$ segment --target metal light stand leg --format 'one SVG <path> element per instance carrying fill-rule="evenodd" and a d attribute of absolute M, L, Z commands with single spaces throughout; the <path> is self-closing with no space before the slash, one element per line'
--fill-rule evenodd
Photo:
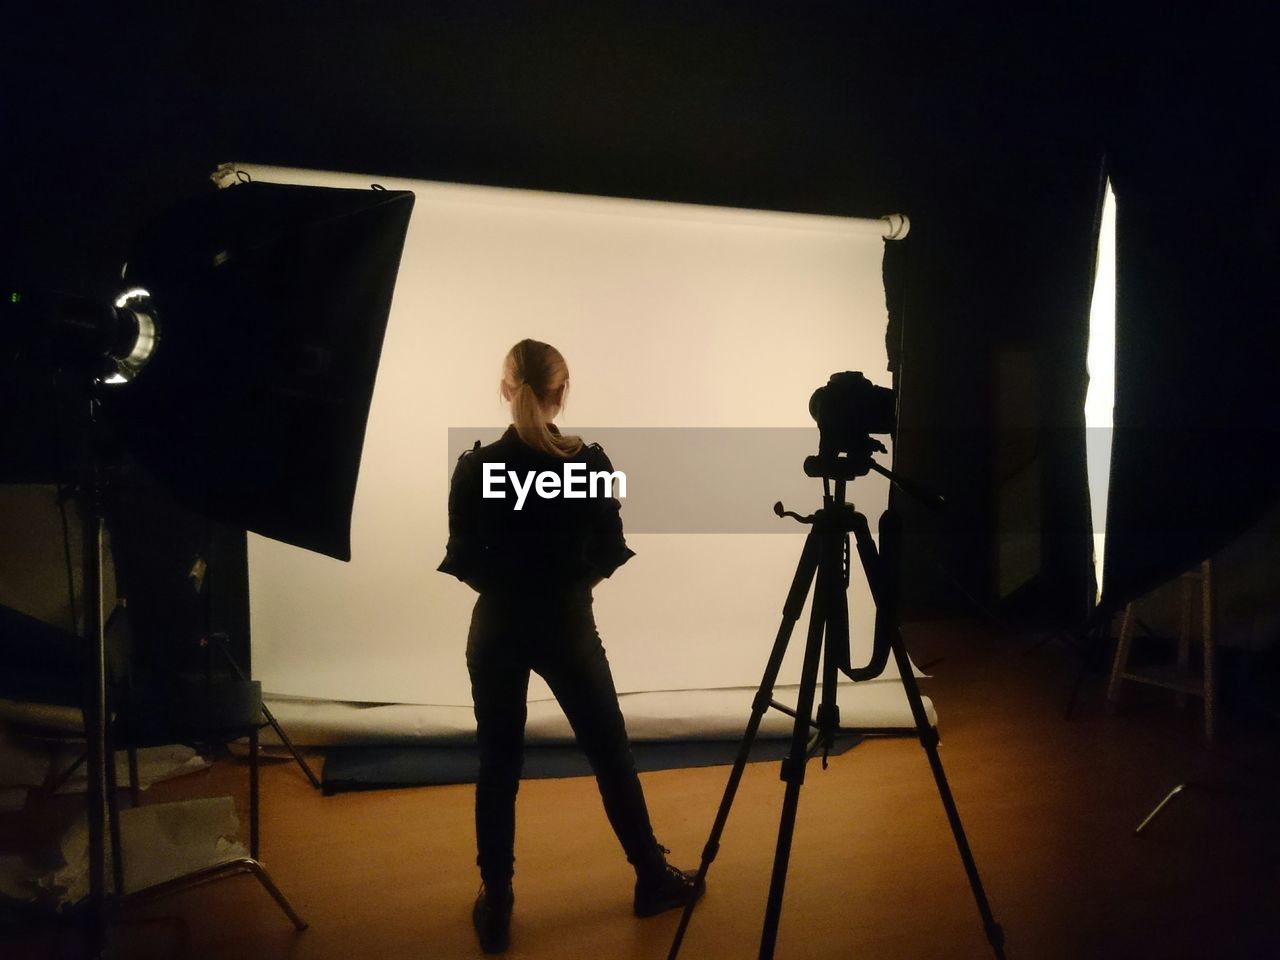
<path fill-rule="evenodd" d="M 124 858 L 121 834 L 120 812 L 118 792 L 119 786 L 115 760 L 116 753 L 114 737 L 109 719 L 104 729 L 106 782 L 105 791 L 107 822 L 109 827 L 112 881 L 112 891 L 116 896 L 125 893 L 124 872 Z M 110 698 L 108 698 L 108 717 L 110 712 L 109 708 Z"/>
<path fill-rule="evenodd" d="M 250 763 L 249 805 L 250 811 L 250 856 L 238 858 L 200 869 L 138 891 L 124 894 L 122 884 L 117 887 L 117 894 L 109 903 L 111 914 L 119 913 L 133 906 L 230 877 L 246 873 L 253 874 L 299 932 L 309 926 L 299 915 L 276 885 L 259 859 L 259 756 L 258 729 L 254 727 L 249 735 Z"/>
<path fill-rule="evenodd" d="M 137 748 L 131 744 L 127 747 L 127 754 L 131 805 L 135 807 L 140 804 L 140 796 L 141 790 L 138 763 Z"/>
<path fill-rule="evenodd" d="M 108 777 L 107 772 L 107 714 L 103 564 L 104 528 L 101 486 L 94 446 L 94 398 L 85 397 L 87 419 L 82 440 L 84 447 L 83 494 L 85 498 L 83 525 L 84 632 L 87 692 L 82 707 L 86 744 L 86 814 L 88 823 L 89 877 L 88 916 L 90 957 L 101 958 L 106 948 L 107 900 L 105 858 Z"/>
<path fill-rule="evenodd" d="M 89 894 L 86 901 L 90 958 L 100 960 L 108 953 L 108 925 L 112 916 L 131 905 L 242 873 L 253 873 L 299 931 L 307 927 L 257 859 L 257 772 L 256 727 L 252 738 L 253 756 L 251 771 L 251 845 L 255 856 L 214 865 L 131 894 L 124 893 L 123 861 L 118 812 L 115 801 L 116 772 L 109 727 L 109 707 L 106 676 L 106 622 L 104 596 L 105 525 L 101 477 L 94 444 L 94 399 L 88 398 L 88 419 L 84 436 L 85 464 L 83 475 L 85 502 L 84 531 L 84 629 L 87 690 L 82 706 L 86 739 L 88 844 L 89 848 Z M 108 892 L 106 880 L 106 849 L 108 826 L 112 848 L 114 891 Z M 137 777 L 131 766 L 131 783 Z"/>
<path fill-rule="evenodd" d="M 259 859 L 259 734 L 258 729 L 255 725 L 249 736 L 250 764 L 250 789 L 249 796 L 250 818 L 250 855 L 255 861 Z"/>
<path fill-rule="evenodd" d="M 275 884 L 266 869 L 254 858 L 242 857 L 205 868 L 152 886 L 118 899 L 113 905 L 116 912 L 186 890 L 195 888 L 219 880 L 245 873 L 253 874 L 289 919 L 297 930 L 305 930 L 309 926 L 297 913 Z"/>
<path fill-rule="evenodd" d="M 311 784 L 317 790 L 322 789 L 322 783 L 313 771 L 305 758 L 297 748 L 265 703 L 262 706 L 262 714 L 295 761 L 300 767 Z M 233 656 L 228 648 L 225 635 L 213 635 L 221 639 L 219 646 L 228 664 L 241 680 L 248 680 L 247 676 Z"/>
<path fill-rule="evenodd" d="M 308 763 L 306 759 L 300 752 L 267 706 L 263 704 L 262 711 L 264 716 L 278 737 L 300 767 L 313 787 L 318 790 L 322 789 L 321 782 Z"/>

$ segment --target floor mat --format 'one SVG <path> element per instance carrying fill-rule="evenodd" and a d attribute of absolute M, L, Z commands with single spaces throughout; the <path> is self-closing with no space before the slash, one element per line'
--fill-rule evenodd
<path fill-rule="evenodd" d="M 474 746 L 409 746 L 405 747 L 332 747 L 326 751 L 322 785 L 326 794 L 355 790 L 475 782 L 479 762 Z M 733 764 L 741 741 L 718 740 L 714 741 L 644 741 L 631 744 L 637 768 L 640 772 L 682 768 Z M 524 778 L 559 778 L 591 775 L 591 771 L 584 754 L 575 744 L 526 745 L 523 772 Z M 790 744 L 788 739 L 758 739 L 753 745 L 749 762 L 781 760 Z M 843 754 L 862 740 L 859 734 L 844 734 L 837 738 L 831 755 Z"/>

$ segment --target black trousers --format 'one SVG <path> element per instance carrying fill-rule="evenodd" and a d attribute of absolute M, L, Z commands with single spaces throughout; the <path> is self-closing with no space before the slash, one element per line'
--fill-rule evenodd
<path fill-rule="evenodd" d="M 477 724 L 480 767 L 476 790 L 477 863 L 488 889 L 502 889 L 511 879 L 514 862 L 515 804 L 522 768 L 527 689 L 531 669 L 543 677 L 555 695 L 593 769 L 608 818 L 630 862 L 641 870 L 661 861 L 661 849 L 654 838 L 607 658 L 596 628 L 589 589 L 558 596 L 500 596 L 482 593 L 474 608 L 466 652 Z"/>

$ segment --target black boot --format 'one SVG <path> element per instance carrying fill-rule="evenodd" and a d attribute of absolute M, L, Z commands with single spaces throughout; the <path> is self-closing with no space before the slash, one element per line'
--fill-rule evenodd
<path fill-rule="evenodd" d="M 682 871 L 666 862 L 665 854 L 669 852 L 666 848 L 658 847 L 654 857 L 643 864 L 636 864 L 637 877 L 633 905 L 636 917 L 650 917 L 671 909 L 684 906 L 700 897 L 705 890 L 705 884 L 697 881 L 695 872 Z"/>
<path fill-rule="evenodd" d="M 490 891 L 483 883 L 473 909 L 472 918 L 482 950 L 489 954 L 506 952 L 510 942 L 510 922 L 514 899 L 513 889 L 509 883 L 502 892 Z"/>

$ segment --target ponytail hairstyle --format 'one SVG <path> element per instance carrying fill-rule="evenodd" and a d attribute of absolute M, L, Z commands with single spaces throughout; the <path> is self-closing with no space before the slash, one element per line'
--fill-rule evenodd
<path fill-rule="evenodd" d="M 524 339 L 513 346 L 506 356 L 503 367 L 502 395 L 510 400 L 512 416 L 518 437 L 530 447 L 563 459 L 577 454 L 584 446 L 580 437 L 562 435 L 551 430 L 547 421 L 559 412 L 568 384 L 568 369 L 562 354 L 553 346 L 536 340 Z"/>

